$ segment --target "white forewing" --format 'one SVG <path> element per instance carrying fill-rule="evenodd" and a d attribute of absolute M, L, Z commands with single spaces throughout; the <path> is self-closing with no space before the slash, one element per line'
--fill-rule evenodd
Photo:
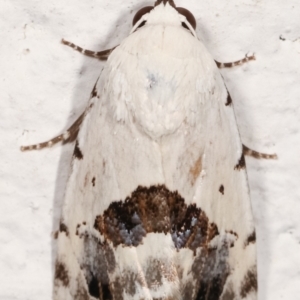
<path fill-rule="evenodd" d="M 256 299 L 256 282 L 255 237 L 248 188 L 241 143 L 232 107 L 226 105 L 228 93 L 213 58 L 198 39 L 180 25 L 176 10 L 168 4 L 161 3 L 149 15 L 149 22 L 126 38 L 111 54 L 96 86 L 97 96 L 92 98 L 77 139 L 71 175 L 68 183 L 59 235 L 54 298 L 58 300 L 75 299 L 224 299 Z"/>

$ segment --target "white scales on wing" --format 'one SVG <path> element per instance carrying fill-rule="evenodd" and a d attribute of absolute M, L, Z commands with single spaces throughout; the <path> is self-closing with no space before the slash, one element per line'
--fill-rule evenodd
<path fill-rule="evenodd" d="M 257 287 L 256 270 L 255 234 L 245 166 L 244 153 L 260 158 L 276 158 L 271 155 L 261 154 L 243 146 L 240 140 L 230 96 L 217 67 L 231 67 L 255 58 L 248 57 L 236 62 L 223 64 L 215 61 L 195 35 L 195 18 L 184 8 L 176 7 L 172 0 L 158 0 L 153 7 L 146 7 L 137 13 L 131 34 L 118 46 L 113 49 L 97 52 L 86 50 L 67 41 L 62 42 L 85 54 L 108 60 L 92 92 L 87 109 L 70 128 L 67 132 L 47 142 L 22 148 L 22 150 L 40 149 L 62 141 L 76 141 L 71 175 L 68 182 L 60 227 L 57 233 L 58 247 L 56 262 L 54 300 L 108 300 L 115 299 L 134 300 L 149 299 L 174 300 L 255 300 Z"/>
<path fill-rule="evenodd" d="M 127 122 L 131 117 L 151 138 L 156 139 L 174 132 L 184 123 L 193 126 L 197 123 L 201 123 L 201 106 L 206 101 L 214 101 L 210 98 L 214 92 L 216 100 L 227 94 L 226 90 L 215 63 L 203 45 L 184 28 L 167 26 L 162 23 L 137 31 L 122 42 L 118 48 L 111 55 L 108 60 L 110 64 L 102 78 L 107 85 L 105 98 L 113 110 L 117 120 Z M 221 83 L 223 87 L 221 96 L 215 88 L 215 85 Z M 135 43 L 138 47 L 132 47 Z M 177 45 L 180 40 L 181 46 Z M 110 81 L 105 75 L 109 76 Z"/>

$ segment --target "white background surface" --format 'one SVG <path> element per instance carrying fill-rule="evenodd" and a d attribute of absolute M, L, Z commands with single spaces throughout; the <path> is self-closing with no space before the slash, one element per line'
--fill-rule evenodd
<path fill-rule="evenodd" d="M 128 34 L 135 11 L 145 5 L 153 5 L 152 1 L 96 0 L 83 1 L 77 0 L 54 1 L 26 0 L 1 0 L 0 8 L 0 169 L 0 300 L 46 300 L 51 299 L 52 287 L 54 243 L 52 235 L 57 226 L 73 145 L 23 153 L 19 151 L 19 145 L 45 141 L 62 132 L 81 114 L 103 64 L 95 59 L 85 57 L 60 43 L 61 38 L 65 38 L 88 49 L 102 50 L 116 45 Z M 278 154 L 279 160 L 273 161 L 247 159 L 247 164 L 252 200 L 257 229 L 259 285 L 259 300 L 300 300 L 300 126 L 300 0 L 233 0 L 229 1 L 217 0 L 179 0 L 175 3 L 192 11 L 198 22 L 197 33 L 216 60 L 225 62 L 240 59 L 248 52 L 255 52 L 257 60 L 241 67 L 222 71 L 233 100 L 239 127 L 243 142 L 250 147 L 259 151 Z"/>

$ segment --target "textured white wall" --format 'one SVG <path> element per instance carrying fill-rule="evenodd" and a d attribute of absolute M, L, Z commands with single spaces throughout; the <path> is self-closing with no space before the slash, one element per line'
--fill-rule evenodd
<path fill-rule="evenodd" d="M 67 128 L 83 110 L 103 63 L 91 58 L 86 57 L 59 43 L 62 37 L 90 49 L 101 50 L 118 44 L 129 32 L 134 12 L 144 5 L 152 5 L 152 1 L 94 0 L 85 1 L 75 0 L 58 1 L 54 0 L 1 0 L 0 8 L 0 168 L 0 300 L 50 300 L 52 291 L 53 259 L 54 247 L 52 233 L 56 228 L 65 187 L 72 146 L 59 146 L 41 151 L 22 153 L 18 150 L 20 145 L 47 140 Z M 247 163 L 252 200 L 257 228 L 259 283 L 259 300 L 290 300 L 299 299 L 300 289 L 300 149 L 300 4 L 299 0 L 233 0 L 229 1 L 217 0 L 177 0 L 176 4 L 187 8 L 193 12 L 198 22 L 197 32 L 215 58 L 220 61 L 231 61 L 242 58 L 248 52 L 255 52 L 257 60 L 241 67 L 222 71 L 232 97 L 243 142 L 250 147 L 262 152 L 277 153 L 280 158 L 276 161 L 260 161 L 248 158 Z"/>

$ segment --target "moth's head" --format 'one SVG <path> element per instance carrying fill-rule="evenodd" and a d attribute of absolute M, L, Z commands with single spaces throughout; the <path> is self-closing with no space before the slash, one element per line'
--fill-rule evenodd
<path fill-rule="evenodd" d="M 133 27 L 131 32 L 133 32 L 137 29 L 145 25 L 156 24 L 162 24 L 178 26 L 182 26 L 191 31 L 191 32 L 195 37 L 196 35 L 195 31 L 196 27 L 196 21 L 192 13 L 186 9 L 181 7 L 176 7 L 173 0 L 157 0 L 153 6 L 147 6 L 140 9 L 135 15 L 133 19 Z"/>

